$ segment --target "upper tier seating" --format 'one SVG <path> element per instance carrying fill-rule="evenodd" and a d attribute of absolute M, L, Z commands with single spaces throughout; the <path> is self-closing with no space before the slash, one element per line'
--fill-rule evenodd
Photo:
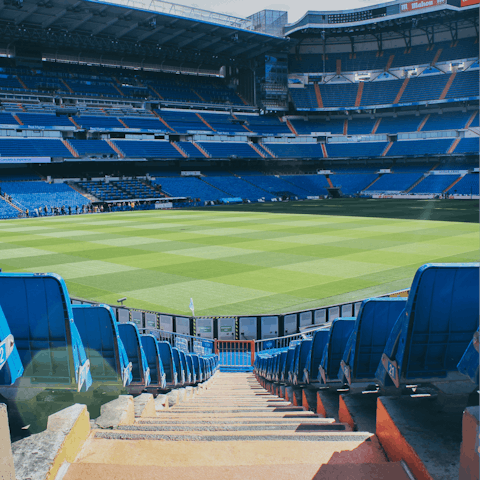
<path fill-rule="evenodd" d="M 174 359 L 171 344 L 165 341 L 159 341 L 157 342 L 164 370 L 165 376 L 166 386 L 171 387 L 175 386 L 178 382 Z"/>
<path fill-rule="evenodd" d="M 259 154 L 247 143 L 233 142 L 198 142 L 199 145 L 209 154 L 214 158 L 228 158 L 233 156 L 240 158 L 261 158 Z"/>
<path fill-rule="evenodd" d="M 0 305 L 0 386 L 5 386 L 12 385 L 16 380 L 22 376 L 24 370 L 15 341 L 2 309 Z"/>
<path fill-rule="evenodd" d="M 158 346 L 157 341 L 153 335 L 145 334 L 141 336 L 141 342 L 150 372 L 151 384 L 148 386 L 162 389 L 166 388 L 166 376 L 163 368 L 163 364 Z"/>
<path fill-rule="evenodd" d="M 441 74 L 422 77 L 412 79 L 411 77 L 400 99 L 399 103 L 405 103 L 439 99 L 439 98 L 451 75 Z"/>
<path fill-rule="evenodd" d="M 218 134 L 233 134 L 237 133 L 242 134 L 246 134 L 247 130 L 239 123 L 235 123 L 235 119 L 234 119 L 229 115 L 223 114 L 203 113 L 202 111 L 201 116 Z"/>
<path fill-rule="evenodd" d="M 138 329 L 135 323 L 128 322 L 126 323 L 118 323 L 118 330 L 130 363 L 132 364 L 132 380 L 129 387 L 136 387 L 142 389 L 150 385 L 151 381 L 150 372 Z"/>
<path fill-rule="evenodd" d="M 431 114 L 422 129 L 422 131 L 441 130 L 460 129 L 464 128 L 472 113 L 470 110 L 466 112 L 446 112 L 442 114 Z"/>
<path fill-rule="evenodd" d="M 93 156 L 106 155 L 110 156 L 112 155 L 117 156 L 117 152 L 115 152 L 107 142 L 102 140 L 80 140 L 70 139 L 69 142 L 71 145 L 80 156 Z"/>
<path fill-rule="evenodd" d="M 370 382 L 375 383 L 375 374 L 392 327 L 406 306 L 407 298 L 371 298 L 363 301 L 356 318 L 354 329 L 347 342 L 340 365 L 339 378 L 342 383 L 354 384 L 360 382 Z"/>
<path fill-rule="evenodd" d="M 358 84 L 344 83 L 339 84 L 319 84 L 320 91 L 324 107 L 347 107 L 355 105 L 358 87 Z"/>
<path fill-rule="evenodd" d="M 270 143 L 266 145 L 277 157 L 296 158 L 323 158 L 323 154 L 322 149 L 320 144 L 316 143 L 308 143 L 304 144 L 296 143 Z"/>
<path fill-rule="evenodd" d="M 456 76 L 447 93 L 445 98 L 449 99 L 454 98 L 473 97 L 471 96 L 479 97 L 479 81 L 478 83 L 479 71 L 477 70 L 471 70 L 473 71 L 459 72 Z"/>
<path fill-rule="evenodd" d="M 36 208 L 65 206 L 66 207 L 74 207 L 89 204 L 88 200 L 69 186 L 65 184 L 49 184 L 45 182 L 35 181 L 30 182 L 1 182 L 0 187 L 2 191 L 8 193 L 13 199 L 24 207 L 32 211 Z"/>
<path fill-rule="evenodd" d="M 280 121 L 279 117 L 269 116 L 238 115 L 238 118 L 246 121 L 246 127 L 251 131 L 258 134 L 263 135 L 269 135 L 290 134 L 292 133 L 288 127 L 286 123 Z"/>
<path fill-rule="evenodd" d="M 151 131 L 160 132 L 166 133 L 171 131 L 156 117 L 150 114 L 150 116 L 134 117 L 121 117 L 120 120 L 127 125 L 128 128 L 133 129 L 139 129 Z"/>
<path fill-rule="evenodd" d="M 336 319 L 332 322 L 327 343 L 325 346 L 319 368 L 319 381 L 324 385 L 339 382 L 338 375 L 340 365 L 347 342 L 355 326 L 355 318 L 347 317 L 341 317 Z"/>
<path fill-rule="evenodd" d="M 91 116 L 84 115 L 80 116 L 75 116 L 74 119 L 77 124 L 82 128 L 90 130 L 100 129 L 98 130 L 124 129 L 125 127 L 119 122 L 117 118 L 113 117 L 105 116 Z"/>
<path fill-rule="evenodd" d="M 329 157 L 380 157 L 387 144 L 386 142 L 365 142 L 361 143 L 345 142 L 343 143 L 330 143 L 326 144 L 326 150 Z"/>
<path fill-rule="evenodd" d="M 156 141 L 142 140 L 115 140 L 114 142 L 118 149 L 127 157 L 131 157 L 135 158 L 139 157 L 156 158 L 182 158 L 182 156 L 168 141 L 154 140 Z"/>
<path fill-rule="evenodd" d="M 17 116 L 20 120 L 22 124 L 27 126 L 34 127 L 38 126 L 41 127 L 57 127 L 64 126 L 74 128 L 74 125 L 69 119 L 66 115 L 58 116 L 50 114 L 17 113 Z"/>
<path fill-rule="evenodd" d="M 195 113 L 187 111 L 173 111 L 159 110 L 157 112 L 163 120 L 165 120 L 172 129 L 179 133 L 184 134 L 190 131 L 199 131 L 213 133 L 213 132 Z"/>
<path fill-rule="evenodd" d="M 190 157 L 197 158 L 205 158 L 203 154 L 193 143 L 189 142 L 177 142 L 178 146 Z"/>
<path fill-rule="evenodd" d="M 59 139 L 32 139 L 28 138 L 10 139 L 0 138 L 0 157 L 58 157 L 73 158 L 72 154 Z"/>
<path fill-rule="evenodd" d="M 20 382 L 25 379 L 28 385 L 48 386 L 55 389 L 86 390 L 92 385 L 92 377 L 89 370 L 89 364 L 80 335 L 75 324 L 69 295 L 64 280 L 55 274 L 7 273 L 0 273 L 0 303 L 15 341 L 21 361 L 25 370 Z"/>
<path fill-rule="evenodd" d="M 384 70 L 393 54 L 393 57 L 390 68 L 431 64 L 437 54 L 438 50 L 442 50 L 436 62 L 442 62 L 460 59 L 474 58 L 478 57 L 478 44 L 475 44 L 475 37 L 460 39 L 454 48 L 450 41 L 437 42 L 432 49 L 427 49 L 427 45 L 419 45 L 413 46 L 408 50 L 403 47 L 385 49 L 380 56 L 377 51 L 361 51 L 354 54 L 348 53 L 328 53 L 325 59 L 325 72 L 336 72 L 337 60 L 341 60 L 341 72 L 347 72 L 377 70 Z M 319 54 L 306 54 L 289 55 L 289 71 L 301 73 L 318 73 L 323 72 L 323 56 Z"/>
<path fill-rule="evenodd" d="M 110 383 L 118 383 L 124 387 L 130 384 L 132 380 L 131 363 L 129 363 L 127 354 L 120 337 L 114 312 L 110 306 L 106 305 L 72 305 L 75 322 L 90 362 L 90 370 L 93 382 Z"/>
<path fill-rule="evenodd" d="M 392 146 L 387 153 L 386 156 L 404 156 L 446 154 L 447 151 L 452 144 L 453 139 L 436 139 L 399 141 L 394 142 Z"/>
<path fill-rule="evenodd" d="M 313 85 L 307 85 L 303 88 L 290 88 L 289 92 L 294 104 L 297 108 L 301 108 L 314 109 L 319 108 L 317 101 L 315 90 Z"/>
<path fill-rule="evenodd" d="M 463 381 L 465 377 L 458 372 L 457 366 L 478 327 L 479 299 L 479 264 L 427 264 L 418 269 L 413 280 L 406 307 L 396 322 L 390 334 L 375 376 L 383 387 L 394 385 L 398 388 L 405 385 L 432 383 L 441 388 L 442 383 L 454 381 Z"/>
<path fill-rule="evenodd" d="M 292 119 L 291 122 L 298 134 L 310 134 L 313 132 L 329 132 L 333 134 L 343 134 L 344 128 L 344 119 L 339 120 L 337 119 L 328 120 L 326 119 L 309 119 L 308 121 L 302 120 Z M 364 133 L 370 133 L 371 129 L 370 131 Z"/>
<path fill-rule="evenodd" d="M 468 153 L 478 155 L 479 151 L 479 138 L 462 138 L 457 146 L 454 151 L 455 154 L 464 153 Z"/>

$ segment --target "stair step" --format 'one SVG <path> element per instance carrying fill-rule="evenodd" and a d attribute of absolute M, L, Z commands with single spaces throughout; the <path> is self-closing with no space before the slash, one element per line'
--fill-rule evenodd
<path fill-rule="evenodd" d="M 196 441 L 208 442 L 233 441 L 237 442 L 242 441 L 254 441 L 258 442 L 267 441 L 305 441 L 328 442 L 363 442 L 370 438 L 373 434 L 366 432 L 355 432 L 347 431 L 339 432 L 335 431 L 323 432 L 304 432 L 297 434 L 292 434 L 292 432 L 271 431 L 265 430 L 253 431 L 249 434 L 245 432 L 237 435 L 232 435 L 231 432 L 199 432 L 196 434 L 193 432 L 187 432 L 181 435 L 177 432 L 160 434 L 162 433 L 131 432 L 127 430 L 121 431 L 113 430 L 111 431 L 96 431 L 93 438 L 98 439 L 127 440 L 156 440 L 179 441 Z"/>
<path fill-rule="evenodd" d="M 287 425 L 283 424 L 272 424 L 268 425 L 259 423 L 254 425 L 188 425 L 181 425 L 177 426 L 167 425 L 138 425 L 122 426 L 120 430 L 139 432 L 147 431 L 162 432 L 187 432 L 191 433 L 208 432 L 244 432 L 265 431 L 276 430 L 302 432 L 349 431 L 344 424 L 333 423 L 335 424 L 304 423 Z"/>
<path fill-rule="evenodd" d="M 410 480 L 400 464 L 400 462 L 381 464 L 330 464 L 322 465 L 318 470 L 318 464 L 307 464 L 251 465 L 217 466 L 206 465 L 198 466 L 165 466 L 160 469 L 155 466 L 139 466 L 100 464 L 74 464 L 70 466 L 65 480 L 83 480 L 87 478 L 95 478 L 123 480 L 131 480 L 137 478 L 147 478 L 151 480 L 163 480 L 167 478 L 176 478 L 184 480 L 196 480 L 206 478 L 210 480 L 224 480 L 267 479 L 265 478 L 280 480 L 287 479 L 336 480 L 380 480 L 388 478 L 390 480 Z"/>

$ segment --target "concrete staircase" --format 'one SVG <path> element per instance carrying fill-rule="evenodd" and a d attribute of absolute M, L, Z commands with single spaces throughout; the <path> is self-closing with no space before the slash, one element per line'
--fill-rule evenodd
<path fill-rule="evenodd" d="M 409 480 L 400 462 L 389 462 L 374 435 L 368 432 L 355 432 L 347 425 L 308 411 L 270 393 L 260 385 L 252 373 L 217 373 L 212 386 L 185 402 L 166 409 L 154 410 L 147 414 L 137 415 L 133 423 L 104 430 L 94 428 L 76 458 L 62 478 L 68 480 L 91 478 L 126 480 L 149 478 L 154 480 L 167 478 L 194 479 L 302 479 L 314 480 L 381 478 L 392 480 Z"/>

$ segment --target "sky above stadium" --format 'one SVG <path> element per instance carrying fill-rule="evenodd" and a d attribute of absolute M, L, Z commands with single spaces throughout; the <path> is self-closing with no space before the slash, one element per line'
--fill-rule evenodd
<path fill-rule="evenodd" d="M 289 0 L 284 3 L 280 0 L 278 3 L 273 0 L 205 0 L 180 0 L 176 3 L 194 7 L 244 18 L 257 12 L 266 9 L 287 11 L 288 15 L 289 23 L 295 22 L 300 18 L 309 10 L 317 10 L 321 11 L 330 10 L 341 10 L 365 7 L 376 4 L 381 2 L 377 0 L 341 0 L 329 1 L 307 0 Z"/>

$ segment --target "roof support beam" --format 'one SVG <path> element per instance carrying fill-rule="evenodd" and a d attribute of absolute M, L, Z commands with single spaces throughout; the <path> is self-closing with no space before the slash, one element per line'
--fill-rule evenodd
<path fill-rule="evenodd" d="M 38 5 L 34 5 L 30 10 L 26 11 L 23 12 L 22 15 L 18 16 L 15 20 L 15 25 L 19 25 L 20 24 L 38 9 Z"/>
<path fill-rule="evenodd" d="M 106 23 L 101 25 L 91 32 L 91 35 L 95 36 L 96 35 L 97 35 L 109 27 L 117 22 L 118 22 L 119 18 L 114 18 L 107 22 Z"/>

